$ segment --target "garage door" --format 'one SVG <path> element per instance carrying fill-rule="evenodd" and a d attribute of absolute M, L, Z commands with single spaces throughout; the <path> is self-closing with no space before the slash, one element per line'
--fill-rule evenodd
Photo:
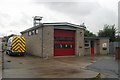
<path fill-rule="evenodd" d="M 54 31 L 54 56 L 66 56 L 75 55 L 75 31 L 69 30 L 64 30 L 60 29 L 62 30 L 56 29 Z"/>

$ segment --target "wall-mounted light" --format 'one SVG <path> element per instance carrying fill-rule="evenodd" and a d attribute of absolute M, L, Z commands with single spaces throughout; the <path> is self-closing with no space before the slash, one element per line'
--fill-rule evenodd
<path fill-rule="evenodd" d="M 80 32 L 80 36 L 82 36 L 82 32 Z"/>
<path fill-rule="evenodd" d="M 82 34 L 82 32 L 79 33 Z"/>

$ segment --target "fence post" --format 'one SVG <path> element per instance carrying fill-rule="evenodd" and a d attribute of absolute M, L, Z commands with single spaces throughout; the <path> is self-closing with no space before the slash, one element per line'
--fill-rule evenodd
<path fill-rule="evenodd" d="M 120 47 L 116 47 L 116 51 L 115 58 L 116 60 L 120 60 Z"/>

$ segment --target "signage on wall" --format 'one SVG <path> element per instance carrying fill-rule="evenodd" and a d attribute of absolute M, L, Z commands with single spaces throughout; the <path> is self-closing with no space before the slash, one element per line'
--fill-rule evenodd
<path fill-rule="evenodd" d="M 102 44 L 103 50 L 107 50 L 107 43 L 104 43 Z"/>
<path fill-rule="evenodd" d="M 106 48 L 107 47 L 107 43 L 103 43 L 102 46 L 102 47 Z"/>

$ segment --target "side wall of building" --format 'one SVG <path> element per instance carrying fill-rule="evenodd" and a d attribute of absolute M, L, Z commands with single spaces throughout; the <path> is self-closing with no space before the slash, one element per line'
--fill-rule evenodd
<path fill-rule="evenodd" d="M 76 56 L 83 56 L 84 54 L 84 48 L 85 50 L 84 45 L 84 30 L 82 29 L 76 29 L 75 38 L 76 38 L 75 41 L 75 48 L 76 52 L 75 50 Z"/>
<path fill-rule="evenodd" d="M 85 55 L 90 55 L 90 48 L 85 48 Z"/>
<path fill-rule="evenodd" d="M 54 56 L 54 26 L 45 26 L 43 29 L 43 57 L 50 57 Z"/>
<path fill-rule="evenodd" d="M 96 49 L 97 51 L 97 43 L 96 45 L 97 41 L 95 39 L 94 41 L 94 53 L 95 55 L 97 53 Z"/>
<path fill-rule="evenodd" d="M 99 40 L 94 40 L 94 53 L 95 55 L 99 55 L 100 53 L 100 40 L 98 39 Z"/>
<path fill-rule="evenodd" d="M 38 56 L 42 57 L 42 29 L 40 28 L 38 28 L 38 34 L 35 34 L 28 36 L 28 32 L 24 33 L 23 36 L 25 37 L 26 41 L 26 53 L 32 55 Z"/>

